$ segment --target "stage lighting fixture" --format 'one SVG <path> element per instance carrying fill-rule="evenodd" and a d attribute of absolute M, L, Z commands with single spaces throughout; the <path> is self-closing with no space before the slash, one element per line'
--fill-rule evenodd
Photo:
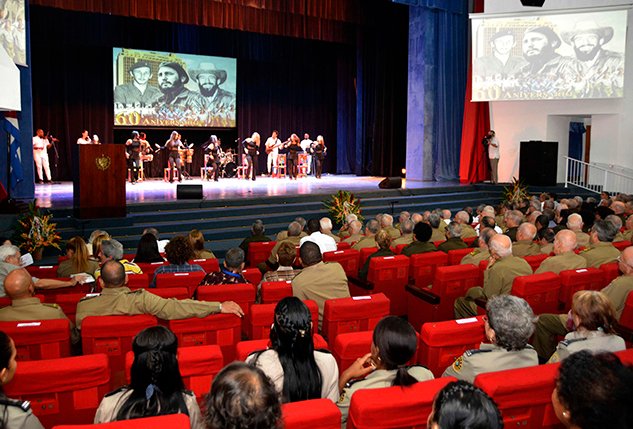
<path fill-rule="evenodd" d="M 523 6 L 542 7 L 545 1 L 546 0 L 521 0 L 521 2 Z"/>

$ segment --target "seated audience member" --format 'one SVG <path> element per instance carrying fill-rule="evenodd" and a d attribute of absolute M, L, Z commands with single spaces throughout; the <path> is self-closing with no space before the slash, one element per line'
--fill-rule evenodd
<path fill-rule="evenodd" d="M 293 295 L 301 300 L 311 299 L 317 303 L 319 312 L 319 330 L 323 319 L 324 304 L 327 299 L 350 297 L 347 277 L 341 265 L 337 263 L 324 263 L 318 245 L 311 242 L 305 242 L 300 249 L 300 257 L 303 268 L 302 272 L 295 276 L 292 282 Z"/>
<path fill-rule="evenodd" d="M 495 401 L 479 388 L 465 381 L 460 380 L 447 384 L 436 396 L 433 404 L 433 408 L 427 422 L 427 428 L 432 429 L 502 429 L 504 425 L 502 417 Z"/>
<path fill-rule="evenodd" d="M 466 248 L 469 246 L 461 239 L 462 230 L 462 226 L 456 222 L 452 222 L 446 226 L 446 241 L 438 245 L 437 249 L 446 253 L 451 250 L 454 250 Z"/>
<path fill-rule="evenodd" d="M 357 220 L 353 220 L 350 224 L 348 229 L 348 233 L 347 237 L 343 239 L 343 241 L 352 245 L 356 244 L 359 241 L 364 237 L 361 233 L 362 227 L 362 223 Z"/>
<path fill-rule="evenodd" d="M 505 230 L 504 234 L 510 237 L 511 241 L 516 241 L 516 236 L 518 228 L 521 223 L 523 219 L 523 215 L 520 211 L 516 210 L 511 210 L 505 212 L 504 218 Z"/>
<path fill-rule="evenodd" d="M 121 243 L 114 239 L 110 239 L 101 241 L 101 249 L 98 254 L 101 267 L 106 261 L 113 260 L 120 262 L 125 268 L 126 274 L 142 274 L 142 270 L 138 265 L 123 258 L 123 247 Z M 95 272 L 95 278 L 99 277 L 101 272 L 101 268 L 98 268 Z"/>
<path fill-rule="evenodd" d="M 413 229 L 415 240 L 402 250 L 401 254 L 408 256 L 415 254 L 438 251 L 437 249 L 429 240 L 432 234 L 432 228 L 427 224 L 423 222 L 418 222 Z"/>
<path fill-rule="evenodd" d="M 24 401 L 8 398 L 4 392 L 4 388 L 0 387 L 0 427 L 10 429 L 16 428 L 23 429 L 45 429 L 37 418 L 32 412 L 29 401 Z M 11 382 L 14 377 L 17 365 L 16 359 L 17 351 L 13 340 L 4 332 L 0 331 L 0 386 L 3 386 Z"/>
<path fill-rule="evenodd" d="M 194 257 L 196 259 L 215 259 L 215 255 L 210 251 L 205 248 L 205 241 L 204 236 L 200 230 L 194 229 L 189 232 L 188 237 L 190 243 L 193 249 Z"/>
<path fill-rule="evenodd" d="M 554 252 L 554 246 L 555 234 L 553 230 L 549 228 L 544 228 L 537 231 L 536 240 L 537 244 L 540 246 L 540 250 L 541 254 L 550 254 Z"/>
<path fill-rule="evenodd" d="M 263 274 L 267 271 L 277 269 L 278 265 L 277 258 L 277 253 L 280 245 L 284 242 L 289 242 L 295 246 L 299 246 L 302 237 L 307 236 L 307 234 L 303 233 L 302 227 L 300 223 L 296 221 L 294 221 L 289 224 L 286 238 L 280 241 L 277 241 L 275 245 L 271 251 L 269 258 L 264 262 L 258 265 L 258 267 Z"/>
<path fill-rule="evenodd" d="M 424 214 L 417 213 L 413 213 L 411 216 L 411 220 L 413 221 L 414 225 L 420 222 L 423 222 L 428 223 L 431 212 L 429 211 L 425 211 Z"/>
<path fill-rule="evenodd" d="M 300 239 L 308 235 L 304 230 L 306 226 L 306 220 L 302 217 L 296 217 L 293 222 L 296 222 L 299 226 L 300 233 L 298 235 Z M 285 230 L 279 232 L 276 237 L 276 241 L 279 242 L 285 240 L 291 236 L 290 231 L 290 224 L 289 229 Z"/>
<path fill-rule="evenodd" d="M 204 420 L 206 425 L 206 429 L 224 429 L 228 428 L 241 429 L 278 429 L 282 428 L 281 404 L 273 383 L 260 369 L 242 362 L 235 361 L 222 369 L 213 380 L 210 393 L 206 396 Z"/>
<path fill-rule="evenodd" d="M 335 240 L 331 237 L 325 234 L 320 231 L 321 227 L 319 219 L 310 219 L 307 223 L 307 227 L 309 235 L 300 239 L 300 245 L 308 241 L 314 242 L 318 245 L 320 249 L 322 254 L 326 252 L 337 251 L 337 246 Z"/>
<path fill-rule="evenodd" d="M 467 212 L 462 210 L 458 212 L 455 216 L 455 222 L 461 226 L 461 238 L 463 239 L 477 236 L 477 232 L 475 230 L 470 224 L 470 217 Z"/>
<path fill-rule="evenodd" d="M 612 203 L 610 207 L 613 211 L 616 216 L 620 218 L 623 223 L 626 219 L 625 211 L 626 209 L 626 205 L 623 201 L 617 200 Z M 625 199 L 623 195 L 621 193 L 617 198 Z"/>
<path fill-rule="evenodd" d="M 441 216 L 437 213 L 431 213 L 429 216 L 429 224 L 432 229 L 432 233 L 429 241 L 433 242 L 442 241 L 446 240 L 445 232 L 446 224 L 442 222 Z"/>
<path fill-rule="evenodd" d="M 61 262 L 57 270 L 57 277 L 69 277 L 74 274 L 84 273 L 93 275 L 99 265 L 96 261 L 89 259 L 89 256 L 86 244 L 82 238 L 77 236 L 70 239 L 66 244 L 66 253 L 67 259 Z"/>
<path fill-rule="evenodd" d="M 582 268 L 586 268 L 586 260 L 574 252 L 577 246 L 576 238 L 577 236 L 573 231 L 567 230 L 562 230 L 557 233 L 555 237 L 553 250 L 555 255 L 551 256 L 544 260 L 535 272 L 537 274 L 547 272 L 551 272 L 558 274 L 562 271 Z"/>
<path fill-rule="evenodd" d="M 534 224 L 538 231 L 545 228 L 549 228 L 550 222 L 550 217 L 546 214 L 540 214 L 535 220 Z"/>
<path fill-rule="evenodd" d="M 251 242 L 268 242 L 272 240 L 269 237 L 265 235 L 265 226 L 262 220 L 257 219 L 252 225 L 251 228 L 251 235 L 243 239 L 239 246 L 244 252 L 247 260 L 248 260 L 248 247 Z"/>
<path fill-rule="evenodd" d="M 245 265 L 244 258 L 244 252 L 239 247 L 235 247 L 226 252 L 223 264 L 220 267 L 220 271 L 207 273 L 204 279 L 201 281 L 200 285 L 210 285 L 233 284 L 248 283 L 248 281 L 241 275 Z"/>
<path fill-rule="evenodd" d="M 633 367 L 623 364 L 617 356 L 611 353 L 602 353 L 595 355 L 587 351 L 582 351 L 572 355 L 561 363 L 552 397 L 552 402 L 555 414 L 566 428 L 579 429 L 597 429 L 601 428 L 622 429 L 633 427 L 633 413 L 630 404 L 630 399 L 633 394 Z"/>
<path fill-rule="evenodd" d="M 398 218 L 398 223 L 394 226 L 397 228 L 399 228 L 402 223 L 407 220 L 410 220 L 411 218 L 411 213 L 407 211 L 401 211 Z"/>
<path fill-rule="evenodd" d="M 339 399 L 338 382 L 339 375 L 336 360 L 328 351 L 318 351 L 314 349 L 312 320 L 310 310 L 302 301 L 295 297 L 287 297 L 279 301 L 275 308 L 274 320 L 270 333 L 270 341 L 271 347 L 267 350 L 255 352 L 248 357 L 246 361 L 258 367 L 272 380 L 283 403 L 322 398 L 327 398 L 335 402 Z"/>
<path fill-rule="evenodd" d="M 388 214 L 383 214 L 380 220 L 380 225 L 381 229 L 386 231 L 392 239 L 397 239 L 401 234 L 400 230 L 399 230 L 393 226 L 393 217 Z"/>
<path fill-rule="evenodd" d="M 149 314 L 165 320 L 172 320 L 196 317 L 205 317 L 211 314 L 219 313 L 232 314 L 242 317 L 243 312 L 240 306 L 233 301 L 217 302 L 207 302 L 188 299 L 184 300 L 164 299 L 143 289 L 132 291 L 125 286 L 127 282 L 127 275 L 122 264 L 117 261 L 108 261 L 102 266 L 103 274 L 98 280 L 102 290 L 101 295 L 82 299 L 77 305 L 76 322 L 77 328 L 81 329 L 81 323 L 85 317 L 92 316 Z"/>
<path fill-rule="evenodd" d="M 92 241 L 91 248 L 91 259 L 96 261 L 100 264 L 100 259 L 98 255 L 101 253 L 101 246 L 103 241 L 112 239 L 110 235 L 106 233 L 102 233 L 94 237 Z"/>
<path fill-rule="evenodd" d="M 615 329 L 617 322 L 615 311 L 608 297 L 603 292 L 586 290 L 576 292 L 573 297 L 571 313 L 574 326 L 574 330 L 565 336 L 565 340 L 561 341 L 549 361 L 550 363 L 560 361 L 581 350 L 588 350 L 594 352 L 602 351 L 615 352 L 626 349 L 624 339 L 617 335 Z"/>
<path fill-rule="evenodd" d="M 285 281 L 292 280 L 302 270 L 293 268 L 296 257 L 296 248 L 291 242 L 283 242 L 280 246 L 277 253 L 277 260 L 279 267 L 274 271 L 269 271 L 264 274 L 262 278 L 262 282 Z"/>
<path fill-rule="evenodd" d="M 582 257 L 586 259 L 588 267 L 599 268 L 600 265 L 616 261 L 620 254 L 619 250 L 613 246 L 612 242 L 617 232 L 616 228 L 612 223 L 605 220 L 597 220 L 594 224 L 590 232 L 590 244 L 588 248 L 579 253 Z"/>
<path fill-rule="evenodd" d="M 338 386 L 341 394 L 337 404 L 342 414 L 342 424 L 347 421 L 350 404 L 354 393 L 361 389 L 395 386 L 407 387 L 420 381 L 432 380 L 434 376 L 429 370 L 421 366 L 406 366 L 408 362 L 415 356 L 417 345 L 417 339 L 415 330 L 408 322 L 395 316 L 386 316 L 374 328 L 371 348 L 371 352 L 359 358 L 341 374 Z"/>
<path fill-rule="evenodd" d="M 577 244 L 581 247 L 585 247 L 589 246 L 590 242 L 590 237 L 588 233 L 583 232 L 583 219 L 581 215 L 576 213 L 573 213 L 568 216 L 567 223 L 567 228 L 573 232 L 576 236 Z"/>
<path fill-rule="evenodd" d="M 144 234 L 148 233 L 154 235 L 157 241 L 158 245 L 159 251 L 161 254 L 165 252 L 165 248 L 167 244 L 168 244 L 170 240 L 166 239 L 160 239 L 158 230 L 156 228 L 150 227 L 151 228 L 147 228 L 143 231 L 143 235 Z"/>
<path fill-rule="evenodd" d="M 122 387 L 106 395 L 97 409 L 94 420 L 94 424 L 162 415 L 177 414 L 186 414 L 189 418 L 191 429 L 204 429 L 205 427 L 195 395 L 185 388 L 177 358 L 178 339 L 169 329 L 163 326 L 153 326 L 140 331 L 134 338 L 132 345 L 134 357 L 130 372 L 130 384 Z"/>
<path fill-rule="evenodd" d="M 532 269 L 528 263 L 523 259 L 512 255 L 512 243 L 507 235 L 501 234 L 497 234 L 492 237 L 489 242 L 489 250 L 491 255 L 488 266 L 484 272 L 483 287 L 473 287 L 468 290 L 465 297 L 456 298 L 454 306 L 456 319 L 476 316 L 477 312 L 477 307 L 475 300 L 480 298 L 489 299 L 494 296 L 501 295 L 508 295 L 511 291 L 513 282 L 515 277 L 532 274 Z"/>
<path fill-rule="evenodd" d="M 358 218 L 356 214 L 352 213 L 349 214 L 345 216 L 345 222 L 341 228 L 338 233 L 338 236 L 342 239 L 340 240 L 344 240 L 350 236 L 350 233 L 349 228 L 352 222 L 354 221 L 358 221 Z"/>
<path fill-rule="evenodd" d="M 497 226 L 494 215 L 494 210 L 492 210 L 490 216 L 486 215 L 481 217 L 480 224 L 476 226 L 478 227 L 475 229 L 479 232 L 481 229 L 486 228 L 490 228 L 494 230 L 495 232 L 500 234 L 504 232 L 502 230 L 499 226 Z M 486 211 L 482 212 L 486 214 Z"/>
<path fill-rule="evenodd" d="M 378 221 L 374 219 L 371 219 L 365 223 L 365 234 L 357 243 L 352 246 L 353 249 L 358 250 L 365 248 L 374 248 L 378 246 L 375 240 L 375 236 L 380 230 L 380 225 Z"/>
<path fill-rule="evenodd" d="M 158 249 L 158 244 L 156 238 L 153 234 L 146 233 L 142 235 L 137 246 L 137 250 L 135 256 L 133 260 L 134 263 L 145 263 L 164 262 L 164 259 L 161 255 Z"/>
<path fill-rule="evenodd" d="M 460 264 L 470 264 L 478 266 L 481 261 L 490 259 L 490 253 L 488 245 L 491 238 L 498 233 L 493 229 L 488 227 L 482 229 L 478 238 L 478 248 L 474 250 L 470 253 L 462 258 Z M 492 218 L 486 217 L 485 218 L 491 219 Z"/>
<path fill-rule="evenodd" d="M 624 240 L 631 241 L 633 241 L 633 214 L 628 216 L 625 225 L 625 231 L 623 232 L 623 236 Z"/>
<path fill-rule="evenodd" d="M 203 268 L 197 264 L 190 264 L 187 262 L 193 258 L 193 249 L 188 239 L 183 236 L 177 236 L 172 238 L 165 248 L 166 257 L 169 264 L 160 266 L 155 270 L 153 279 L 150 284 L 150 287 L 156 287 L 156 281 L 157 275 L 167 273 L 198 272 L 204 272 Z"/>
<path fill-rule="evenodd" d="M 359 273 L 359 278 L 366 280 L 369 268 L 370 262 L 372 258 L 376 257 L 395 256 L 394 252 L 391 250 L 391 237 L 387 231 L 381 229 L 376 235 L 376 242 L 378 246 L 378 250 L 367 257 L 364 265 L 360 268 Z"/>
<path fill-rule="evenodd" d="M 450 210 L 446 209 L 444 209 L 440 211 L 440 215 L 444 224 L 444 226 L 447 226 L 451 221 L 452 214 Z"/>
<path fill-rule="evenodd" d="M 616 235 L 614 237 L 613 242 L 619 242 L 624 241 L 624 237 L 621 231 L 621 230 L 623 226 L 623 222 L 621 218 L 615 215 L 608 215 L 605 220 L 612 223 L 615 227 L 617 231 Z"/>
<path fill-rule="evenodd" d="M 87 243 L 87 246 L 89 254 L 95 258 L 96 258 L 97 254 L 93 253 L 93 244 L 95 240 L 98 236 L 104 235 L 108 238 L 104 238 L 104 239 L 108 239 L 110 238 L 109 234 L 105 231 L 103 231 L 98 229 L 96 230 L 95 230 L 90 234 L 89 239 Z"/>
<path fill-rule="evenodd" d="M 333 233 L 332 231 L 333 227 L 331 219 L 328 218 L 328 217 L 324 217 L 319 220 L 320 226 L 320 231 L 324 234 L 334 239 L 335 243 L 341 242 L 341 238 Z"/>
<path fill-rule="evenodd" d="M 541 254 L 540 246 L 534 242 L 537 230 L 533 224 L 527 222 L 520 225 L 517 230 L 516 239 L 512 246 L 513 255 L 515 256 L 522 257 Z"/>
<path fill-rule="evenodd" d="M 534 331 L 535 317 L 531 308 L 524 299 L 510 295 L 499 295 L 489 299 L 486 306 L 487 314 L 485 321 L 485 334 L 490 344 L 482 343 L 478 349 L 468 350 L 446 369 L 442 376 L 453 376 L 461 380 L 472 382 L 478 374 L 483 373 L 538 365 L 538 356 L 536 351 L 527 343 Z"/>
<path fill-rule="evenodd" d="M 0 297 L 5 296 L 4 282 L 7 275 L 13 271 L 21 268 L 20 260 L 21 256 L 20 249 L 16 246 L 8 244 L 0 245 Z M 85 276 L 75 276 L 69 280 L 43 279 L 32 278 L 36 288 L 41 289 L 53 289 L 74 286 L 79 282 L 84 280 Z"/>
<path fill-rule="evenodd" d="M 413 221 L 409 219 L 407 219 L 399 223 L 399 228 L 401 233 L 400 237 L 399 237 L 392 241 L 392 246 L 405 245 L 411 244 L 414 240 L 413 229 L 415 225 Z"/>

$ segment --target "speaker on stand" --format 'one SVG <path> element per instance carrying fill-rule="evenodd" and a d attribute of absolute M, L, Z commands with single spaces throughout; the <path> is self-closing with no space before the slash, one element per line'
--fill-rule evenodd
<path fill-rule="evenodd" d="M 178 184 L 177 187 L 177 200 L 186 199 L 203 199 L 203 189 L 202 185 Z"/>
<path fill-rule="evenodd" d="M 392 176 L 394 177 L 387 177 L 381 181 L 378 185 L 380 189 L 398 189 L 402 187 L 402 178 L 397 176 Z"/>

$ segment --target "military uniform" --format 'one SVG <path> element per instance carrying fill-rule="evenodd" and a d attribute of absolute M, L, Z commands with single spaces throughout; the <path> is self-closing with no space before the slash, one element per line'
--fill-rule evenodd
<path fill-rule="evenodd" d="M 623 235 L 624 240 L 629 241 L 633 241 L 633 229 L 629 230 L 626 230 L 622 233 Z"/>
<path fill-rule="evenodd" d="M 601 291 L 612 301 L 618 321 L 620 319 L 628 296 L 631 291 L 633 291 L 633 276 L 621 275 L 615 279 Z"/>
<path fill-rule="evenodd" d="M 81 329 L 81 323 L 84 318 L 90 316 L 123 315 L 129 315 L 150 314 L 165 320 L 172 320 L 196 317 L 205 317 L 211 314 L 219 313 L 221 309 L 221 302 L 207 302 L 188 299 L 184 300 L 170 299 L 164 299 L 143 289 L 132 291 L 126 287 L 105 288 L 99 296 L 85 298 L 79 302 L 77 306 L 76 321 L 77 327 Z"/>
<path fill-rule="evenodd" d="M 488 260 L 490 257 L 489 249 L 478 249 L 474 250 L 470 253 L 464 256 L 459 264 L 472 264 L 479 267 L 479 263 L 484 260 Z"/>
<path fill-rule="evenodd" d="M 461 226 L 462 230 L 461 237 L 462 239 L 474 237 L 477 237 L 478 235 L 474 228 L 470 225 L 466 224 L 462 224 Z"/>
<path fill-rule="evenodd" d="M 295 276 L 292 282 L 293 295 L 302 300 L 310 299 L 315 301 L 318 305 L 319 317 L 319 331 L 321 326 L 323 318 L 324 305 L 326 300 L 336 298 L 350 297 L 347 277 L 341 265 L 337 263 L 328 263 L 320 262 L 316 264 L 305 268 L 301 272 Z"/>
<path fill-rule="evenodd" d="M 342 241 L 347 243 L 354 244 L 361 240 L 364 236 L 362 234 L 358 233 L 356 234 L 350 235 L 343 239 Z"/>
<path fill-rule="evenodd" d="M 360 239 L 357 243 L 352 246 L 353 249 L 358 250 L 362 249 L 363 248 L 367 248 L 378 247 L 376 242 L 375 240 L 375 236 L 364 236 L 364 237 Z"/>
<path fill-rule="evenodd" d="M 29 401 L 23 401 L 11 399 L 5 397 L 0 399 L 0 415 L 5 416 L 5 420 L 6 428 L 11 429 L 44 429 L 44 428 L 40 421 L 32 412 Z"/>
<path fill-rule="evenodd" d="M 512 252 L 514 256 L 521 257 L 536 255 L 541 255 L 541 250 L 540 246 L 531 240 L 521 240 L 512 244 Z"/>
<path fill-rule="evenodd" d="M 504 348 L 491 344 L 482 343 L 479 349 L 468 350 L 461 356 L 456 359 L 454 363 L 445 370 L 442 376 L 452 376 L 465 381 L 472 383 L 477 375 L 484 373 L 535 366 L 538 365 L 538 356 L 536 352 L 530 345 L 526 345 L 525 349 L 509 351 Z"/>
<path fill-rule="evenodd" d="M 276 237 L 276 241 L 279 242 L 285 240 L 289 238 L 287 230 L 283 230 L 278 233 Z M 302 238 L 308 235 L 305 231 L 301 231 L 299 235 L 299 238 Z"/>
<path fill-rule="evenodd" d="M 273 266 L 278 264 L 277 257 L 278 250 L 283 242 L 289 242 L 295 246 L 295 247 L 300 246 L 301 236 L 291 236 L 293 237 L 288 237 L 282 241 L 277 241 L 275 245 L 271 251 L 271 253 L 267 261 Z"/>
<path fill-rule="evenodd" d="M 562 271 L 575 269 L 586 268 L 586 259 L 572 251 L 569 251 L 559 255 L 551 256 L 544 260 L 534 274 L 538 274 L 546 272 L 551 272 L 558 274 Z"/>
<path fill-rule="evenodd" d="M 483 288 L 479 287 L 474 287 L 469 289 L 465 297 L 456 298 L 454 306 L 456 319 L 475 316 L 477 313 L 477 306 L 474 301 L 478 298 L 489 298 L 499 295 L 506 295 L 511 293 L 513 280 L 518 276 L 529 275 L 533 274 L 529 264 L 522 258 L 513 256 L 509 256 L 502 259 L 498 260 L 493 264 L 488 266 L 484 272 Z"/>
<path fill-rule="evenodd" d="M 439 228 L 432 228 L 432 233 L 431 238 L 428 240 L 432 242 L 440 241 L 444 241 L 446 240 L 445 231 L 444 231 Z M 442 223 L 444 222 L 440 222 L 440 226 Z"/>
<path fill-rule="evenodd" d="M 389 236 L 393 239 L 395 239 L 401 236 L 401 231 L 393 226 L 389 226 L 383 229 L 389 234 Z"/>
<path fill-rule="evenodd" d="M 410 256 L 414 254 L 417 254 L 429 252 L 434 252 L 438 250 L 431 242 L 421 242 L 416 240 L 407 246 L 402 250 L 401 254 L 406 256 Z"/>
<path fill-rule="evenodd" d="M 404 234 L 402 235 L 398 238 L 392 241 L 391 246 L 395 247 L 402 244 L 407 244 L 405 245 L 411 244 L 414 240 L 414 236 L 411 232 L 410 234 Z"/>
<path fill-rule="evenodd" d="M 589 234 L 586 233 L 581 231 L 572 231 L 575 233 L 577 241 L 577 246 L 580 247 L 588 247 L 590 244 L 590 238 Z"/>
<path fill-rule="evenodd" d="M 341 393 L 337 403 L 342 415 L 341 421 L 343 425 L 346 423 L 353 394 L 357 391 L 363 389 L 370 389 L 390 387 L 397 374 L 397 370 L 390 370 L 378 369 L 368 375 L 363 379 L 348 383 Z M 434 379 L 433 374 L 427 369 L 421 366 L 413 366 L 408 368 L 408 373 L 419 381 L 425 381 Z"/>
<path fill-rule="evenodd" d="M 252 235 L 246 238 L 240 243 L 239 247 L 244 251 L 245 255 L 249 254 L 248 253 L 248 248 L 250 243 L 259 242 L 268 242 L 272 240 L 268 237 L 262 234 L 259 235 Z"/>
<path fill-rule="evenodd" d="M 554 245 L 553 243 L 550 243 L 540 246 L 540 250 L 541 254 L 546 254 L 548 255 L 554 252 Z"/>
<path fill-rule="evenodd" d="M 586 249 L 579 253 L 587 262 L 587 267 L 599 268 L 599 266 L 606 263 L 615 262 L 620 255 L 619 250 L 613 246 L 613 244 L 609 242 L 599 242 L 597 243 L 593 243 Z"/>
<path fill-rule="evenodd" d="M 620 336 L 613 334 L 606 334 L 601 331 L 575 331 L 567 334 L 564 341 L 559 342 L 556 350 L 547 363 L 560 362 L 572 354 L 583 350 L 587 350 L 593 352 L 618 352 L 626 349 L 625 341 Z"/>
<path fill-rule="evenodd" d="M 98 408 L 94 420 L 94 424 L 106 423 L 115 421 L 117 414 L 122 406 L 132 393 L 132 390 L 126 387 L 122 387 L 105 395 Z M 186 390 L 182 392 L 183 403 L 189 416 L 190 426 L 191 429 L 205 429 L 205 425 L 195 396 L 191 391 Z"/>
<path fill-rule="evenodd" d="M 625 240 L 625 239 L 623 235 L 619 230 L 613 240 L 613 242 L 620 242 Z"/>
<path fill-rule="evenodd" d="M 518 227 L 510 227 L 512 228 L 508 228 L 504 233 L 506 235 L 509 237 L 510 237 L 511 241 L 514 242 L 516 241 L 516 236 L 518 229 Z"/>
<path fill-rule="evenodd" d="M 61 262 L 57 270 L 57 277 L 64 278 L 69 277 L 73 274 L 81 273 L 73 268 L 73 262 L 69 259 Z M 88 273 L 86 274 L 94 275 L 95 271 L 99 268 L 99 263 L 93 260 L 89 260 L 86 268 L 83 272 Z"/>
<path fill-rule="evenodd" d="M 455 250 L 467 248 L 468 246 L 461 238 L 453 237 L 438 245 L 437 249 L 446 253 L 451 250 Z"/>

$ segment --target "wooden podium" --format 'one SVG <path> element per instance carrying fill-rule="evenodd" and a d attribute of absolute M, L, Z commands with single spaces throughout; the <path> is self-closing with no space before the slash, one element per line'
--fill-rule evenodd
<path fill-rule="evenodd" d="M 77 168 L 78 176 L 74 181 L 74 202 L 75 216 L 82 219 L 95 218 L 126 217 L 126 181 L 127 169 L 124 145 L 102 144 L 100 145 L 78 145 L 78 164 Z"/>

